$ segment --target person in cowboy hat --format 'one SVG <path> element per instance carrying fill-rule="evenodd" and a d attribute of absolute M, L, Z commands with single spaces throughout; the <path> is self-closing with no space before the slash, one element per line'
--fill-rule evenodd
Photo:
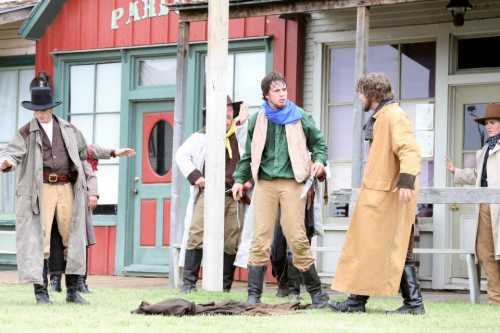
<path fill-rule="evenodd" d="M 476 154 L 476 168 L 468 168 L 462 169 L 455 167 L 452 161 L 447 158 L 447 168 L 454 176 L 454 180 L 455 184 L 464 185 L 475 185 L 478 187 L 500 187 L 500 104 L 489 104 L 483 117 L 476 118 L 475 121 L 481 125 L 485 126 L 488 136 L 486 143 Z M 475 250 L 479 263 L 483 268 L 487 278 L 487 293 L 490 304 L 500 305 L 500 205 L 496 204 L 488 204 L 484 203 L 476 207 L 476 223 L 474 239 L 475 239 Z"/>
<path fill-rule="evenodd" d="M 207 149 L 207 144 L 205 128 L 191 135 L 179 148 L 175 154 L 175 160 L 180 170 L 190 184 L 190 197 L 185 216 L 183 240 L 180 253 L 179 266 L 184 267 L 181 291 L 185 293 L 195 291 L 202 260 L 203 252 L 204 194 L 205 181 L 204 174 L 204 166 Z M 225 177 L 226 189 L 225 209 L 224 228 L 224 256 L 223 279 L 223 290 L 229 293 L 233 281 L 235 268 L 234 262 L 240 240 L 241 226 L 237 223 L 244 220 L 242 214 L 238 217 L 237 203 L 232 199 L 230 190 L 234 182 L 233 175 L 236 165 L 240 158 L 246 137 L 246 120 L 248 116 L 248 110 L 242 102 L 234 102 L 227 96 L 225 145 L 226 145 Z M 249 189 L 251 184 L 246 184 Z M 243 208 L 239 212 L 243 212 Z"/>
<path fill-rule="evenodd" d="M 87 159 L 87 145 L 81 132 L 73 125 L 53 114 L 53 109 L 62 103 L 53 101 L 50 87 L 44 86 L 32 86 L 31 91 L 31 101 L 22 101 L 22 107 L 34 111 L 34 118 L 18 130 L 14 138 L 0 152 L 0 171 L 5 172 L 16 170 L 18 174 L 16 196 L 16 255 L 19 278 L 21 282 L 34 284 L 35 297 L 37 304 L 51 304 L 47 289 L 47 275 L 48 265 L 47 260 L 50 254 L 50 239 L 54 216 L 65 248 L 66 266 L 67 303 L 87 304 L 77 291 L 77 283 L 78 275 L 84 275 L 86 267 L 86 247 L 87 177 L 84 171 L 83 161 Z"/>

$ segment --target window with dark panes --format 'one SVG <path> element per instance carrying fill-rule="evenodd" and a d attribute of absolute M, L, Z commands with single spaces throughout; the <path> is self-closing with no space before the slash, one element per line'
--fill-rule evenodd
<path fill-rule="evenodd" d="M 420 186 L 433 186 L 434 111 L 436 50 L 436 42 L 422 42 L 417 43 L 378 45 L 371 45 L 368 51 L 367 72 L 383 72 L 387 74 L 391 82 L 395 96 L 400 102 L 402 107 L 407 113 L 413 125 L 415 132 L 423 153 L 422 172 L 420 176 Z M 349 188 L 351 184 L 352 146 L 352 114 L 355 95 L 354 67 L 355 51 L 354 47 L 331 47 L 329 51 L 329 70 L 330 76 L 328 84 L 329 139 L 329 157 L 334 181 L 332 185 L 336 188 Z M 347 211 L 346 207 L 339 207 L 337 216 L 345 216 Z M 370 113 L 365 113 L 365 122 L 368 118 Z"/>
<path fill-rule="evenodd" d="M 121 95 L 121 63 L 101 63 L 97 64 L 70 65 L 70 88 L 69 119 L 84 135 L 88 144 L 95 144 L 107 148 L 118 148 L 120 140 L 120 117 Z M 119 163 L 118 159 L 100 160 L 96 174 L 98 179 L 100 196 L 99 201 L 95 214 L 116 214 L 118 199 L 118 187 Z"/>
<path fill-rule="evenodd" d="M 495 37 L 474 38 L 464 39 L 458 39 L 456 44 L 457 52 L 457 69 L 460 70 L 494 68 L 500 68 L 500 37 Z"/>
<path fill-rule="evenodd" d="M 0 127 L 0 148 L 6 145 L 14 136 L 19 128 L 28 122 L 33 118 L 33 112 L 22 107 L 21 101 L 31 99 L 29 87 L 31 81 L 35 75 L 34 67 L 20 67 L 16 68 L 12 67 L 10 68 L 0 68 L 0 112 L 1 116 Z M 16 180 L 14 171 L 9 173 L 0 173 L 0 220 L 15 220 L 15 199 L 14 201 L 15 185 Z"/>

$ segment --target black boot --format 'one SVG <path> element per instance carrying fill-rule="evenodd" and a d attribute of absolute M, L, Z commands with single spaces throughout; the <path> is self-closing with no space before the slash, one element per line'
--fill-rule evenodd
<path fill-rule="evenodd" d="M 369 296 L 366 296 L 351 294 L 345 301 L 341 302 L 331 302 L 328 304 L 331 310 L 337 312 L 347 312 L 351 313 L 356 312 L 366 312 L 365 306 Z"/>
<path fill-rule="evenodd" d="M 191 292 L 196 291 L 196 284 L 198 279 L 203 253 L 203 249 L 193 249 L 189 250 L 186 250 L 185 255 L 185 260 L 183 274 L 183 283 L 181 287 L 181 293 L 187 293 Z"/>
<path fill-rule="evenodd" d="M 300 288 L 302 281 L 302 277 L 300 271 L 295 267 L 291 261 L 289 261 L 288 264 L 287 272 L 288 276 L 288 294 L 289 302 L 291 303 L 295 303 L 300 302 Z"/>
<path fill-rule="evenodd" d="M 50 300 L 47 288 L 48 286 L 48 261 L 44 259 L 42 275 L 43 281 L 43 285 L 38 284 L 34 284 L 34 292 L 37 305 L 38 304 L 49 304 L 53 303 Z"/>
<path fill-rule="evenodd" d="M 50 287 L 51 291 L 58 292 L 62 292 L 61 282 L 62 274 L 58 273 L 56 273 L 50 275 Z"/>
<path fill-rule="evenodd" d="M 282 277 L 278 279 L 278 287 L 276 292 L 276 296 L 279 297 L 288 297 L 289 295 L 289 287 L 287 278 L 283 277 Z"/>
<path fill-rule="evenodd" d="M 248 265 L 248 296 L 247 303 L 253 305 L 261 303 L 261 297 L 263 289 L 264 278 L 267 266 L 252 266 Z"/>
<path fill-rule="evenodd" d="M 307 271 L 303 272 L 302 273 L 303 280 L 307 290 L 310 294 L 313 308 L 322 308 L 328 305 L 329 297 L 326 292 L 322 291 L 321 282 L 320 280 L 314 264 L 312 264 Z"/>
<path fill-rule="evenodd" d="M 402 296 L 404 300 L 402 306 L 397 309 L 393 311 L 388 311 L 387 314 L 406 314 L 421 315 L 425 314 L 425 310 L 416 272 L 414 264 L 405 264 L 400 286 Z"/>
<path fill-rule="evenodd" d="M 77 291 L 81 293 L 90 293 L 90 291 L 87 286 L 86 281 L 87 276 L 86 275 L 82 276 L 83 275 L 78 275 L 77 286 Z"/>
<path fill-rule="evenodd" d="M 38 284 L 34 284 L 34 291 L 36 302 L 36 304 L 42 305 L 43 304 L 51 304 L 51 303 L 47 289 L 45 286 Z"/>
<path fill-rule="evenodd" d="M 234 263 L 236 256 L 237 255 L 232 255 L 225 253 L 224 254 L 223 279 L 223 291 L 226 292 L 230 292 L 231 288 L 234 278 L 235 268 Z"/>
<path fill-rule="evenodd" d="M 89 304 L 79 293 L 77 290 L 78 286 L 78 275 L 66 274 L 65 277 L 67 292 L 66 302 L 69 303 L 73 303 L 82 305 Z"/>

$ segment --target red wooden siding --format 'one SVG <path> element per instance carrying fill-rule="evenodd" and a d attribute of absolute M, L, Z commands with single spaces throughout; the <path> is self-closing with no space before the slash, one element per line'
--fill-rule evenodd
<path fill-rule="evenodd" d="M 177 40 L 178 26 L 178 15 L 171 11 L 167 16 L 159 16 L 126 24 L 130 0 L 67 0 L 57 16 L 47 29 L 45 34 L 37 43 L 36 67 L 37 71 L 44 71 L 53 75 L 53 61 L 51 53 L 57 51 L 63 51 L 88 50 L 160 44 L 175 44 Z M 301 89 L 301 68 L 298 43 L 300 39 L 299 24 L 292 20 L 284 20 L 274 16 L 267 17 L 250 17 L 230 20 L 229 35 L 231 39 L 265 36 L 273 36 L 273 69 L 284 73 L 287 78 L 289 89 L 289 97 L 298 104 L 302 104 Z M 208 27 L 206 21 L 191 22 L 189 36 L 191 41 L 205 41 L 208 35 L 207 31 Z M 113 10 L 120 7 L 125 9 L 124 16 L 118 21 L 119 29 L 111 30 L 111 14 Z M 140 16 L 144 15 L 142 2 L 138 2 Z"/>
<path fill-rule="evenodd" d="M 140 209 L 140 246 L 154 246 L 156 242 L 156 219 L 157 221 L 156 206 L 157 204 L 156 199 L 148 199 L 144 200 L 141 200 Z"/>
<path fill-rule="evenodd" d="M 170 211 L 171 203 L 170 199 L 164 199 L 163 204 L 163 233 L 162 237 L 163 241 L 163 246 L 169 246 L 170 242 Z"/>
<path fill-rule="evenodd" d="M 112 275 L 115 271 L 115 259 L 116 237 L 116 228 L 113 226 L 108 226 L 104 227 L 94 227 L 97 243 L 89 248 L 88 265 L 88 273 L 94 275 Z"/>

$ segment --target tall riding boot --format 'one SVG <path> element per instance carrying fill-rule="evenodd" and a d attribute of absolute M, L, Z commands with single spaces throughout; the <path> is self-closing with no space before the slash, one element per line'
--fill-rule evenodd
<path fill-rule="evenodd" d="M 329 306 L 332 311 L 339 312 L 347 312 L 351 313 L 356 312 L 366 312 L 365 307 L 369 296 L 350 294 L 346 301 L 338 302 L 329 302 Z"/>
<path fill-rule="evenodd" d="M 44 259 L 43 272 L 43 285 L 39 284 L 34 284 L 34 292 L 37 305 L 38 304 L 49 304 L 53 303 L 50 300 L 47 288 L 48 284 L 48 280 L 47 276 L 48 272 L 48 261 Z"/>
<path fill-rule="evenodd" d="M 253 305 L 261 303 L 261 297 L 263 289 L 264 278 L 267 266 L 252 266 L 248 265 L 248 296 L 247 303 Z"/>
<path fill-rule="evenodd" d="M 406 263 L 404 267 L 403 273 L 400 285 L 401 293 L 404 300 L 402 306 L 397 309 L 393 311 L 388 311 L 387 314 L 406 314 L 421 315 L 425 314 L 425 310 L 416 272 L 414 264 L 410 264 Z"/>
<path fill-rule="evenodd" d="M 89 290 L 87 285 L 86 282 L 87 275 L 78 275 L 77 286 L 77 291 L 81 293 L 90 293 L 90 290 Z"/>
<path fill-rule="evenodd" d="M 203 253 L 203 249 L 188 249 L 185 253 L 185 260 L 183 274 L 183 283 L 181 287 L 181 293 L 188 293 L 196 290 L 196 284 L 198 279 Z"/>
<path fill-rule="evenodd" d="M 307 271 L 302 272 L 302 275 L 306 289 L 309 293 L 311 297 L 312 305 L 313 308 L 322 308 L 328 305 L 329 297 L 327 293 L 322 290 L 321 283 L 317 272 L 313 263 Z"/>
<path fill-rule="evenodd" d="M 67 293 L 66 302 L 68 303 L 72 303 L 84 305 L 85 304 L 89 304 L 79 293 L 77 290 L 78 279 L 78 275 L 69 274 L 65 274 L 65 278 L 67 289 Z"/>
<path fill-rule="evenodd" d="M 58 292 L 62 292 L 61 282 L 62 274 L 60 273 L 52 273 L 54 274 L 50 274 L 50 287 L 51 291 Z"/>
<path fill-rule="evenodd" d="M 302 277 L 300 272 L 293 264 L 291 260 L 288 263 L 287 273 L 288 275 L 288 294 L 289 302 L 291 303 L 295 303 L 300 302 L 300 288 L 302 281 Z"/>
<path fill-rule="evenodd" d="M 225 253 L 224 254 L 223 278 L 223 291 L 226 292 L 230 292 L 234 278 L 235 268 L 234 263 L 236 256 L 237 255 L 232 255 Z"/>

